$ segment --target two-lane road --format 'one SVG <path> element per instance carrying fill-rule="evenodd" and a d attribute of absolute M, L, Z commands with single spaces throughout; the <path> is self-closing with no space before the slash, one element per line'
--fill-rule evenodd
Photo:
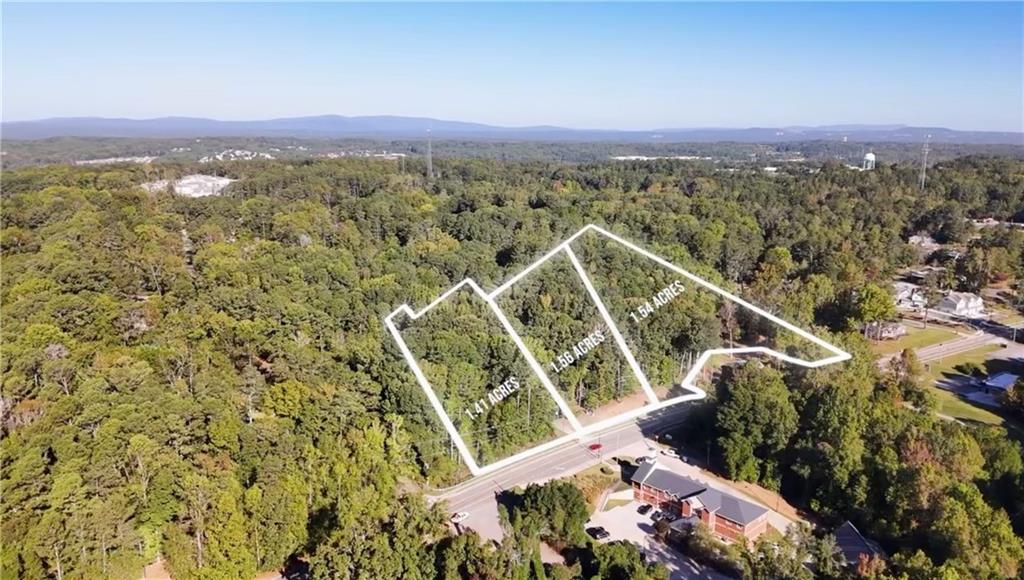
<path fill-rule="evenodd" d="M 496 492 L 532 483 L 570 475 L 618 454 L 624 448 L 645 449 L 643 432 L 639 423 L 633 421 L 610 427 L 583 440 L 570 442 L 487 475 L 476 477 L 432 496 L 433 500 L 446 500 L 452 512 L 471 511 L 472 507 L 489 502 L 493 503 Z M 680 421 L 691 409 L 691 405 L 682 404 L 653 412 L 647 419 L 642 419 L 643 431 L 657 431 Z M 600 443 L 603 447 L 596 452 L 586 448 L 593 443 Z"/>

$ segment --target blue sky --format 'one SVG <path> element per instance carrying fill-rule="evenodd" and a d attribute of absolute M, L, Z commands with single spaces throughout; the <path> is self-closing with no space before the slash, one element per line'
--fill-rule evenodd
<path fill-rule="evenodd" d="M 248 119 L 333 113 L 347 115 L 414 115 L 506 125 L 548 124 L 586 128 L 736 127 L 862 123 L 897 123 L 983 130 L 1024 131 L 1023 3 L 980 4 L 926 3 L 882 4 L 446 4 L 185 4 L 36 5 L 3 3 L 3 118 L 15 120 L 62 116 L 108 116 L 142 118 L 171 115 Z"/>

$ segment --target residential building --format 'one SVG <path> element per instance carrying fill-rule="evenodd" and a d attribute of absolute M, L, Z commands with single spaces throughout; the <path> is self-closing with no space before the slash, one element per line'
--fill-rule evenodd
<path fill-rule="evenodd" d="M 843 557 L 844 562 L 847 567 L 858 567 L 862 561 L 877 557 L 885 558 L 885 554 L 877 544 L 863 536 L 855 526 L 850 521 L 846 521 L 840 527 L 835 530 L 834 535 L 839 549 Z"/>
<path fill-rule="evenodd" d="M 936 310 L 949 314 L 966 318 L 980 318 L 985 316 L 984 305 L 982 298 L 975 294 L 964 292 L 949 292 L 936 306 Z"/>
<path fill-rule="evenodd" d="M 981 388 L 986 393 L 999 395 L 1007 392 L 1016 382 L 1020 377 L 1015 374 L 1007 372 L 1001 372 L 989 377 L 982 383 Z"/>
<path fill-rule="evenodd" d="M 899 338 L 908 334 L 906 327 L 900 323 L 892 322 L 876 322 L 878 321 L 865 324 L 861 327 L 861 331 L 868 337 L 877 340 L 890 340 Z"/>
<path fill-rule="evenodd" d="M 743 538 L 747 541 L 752 541 L 768 530 L 768 509 L 706 485 L 693 479 L 662 468 L 655 461 L 643 464 L 632 476 L 634 500 L 652 505 L 681 518 L 672 524 L 675 528 L 692 526 L 699 521 L 704 523 L 715 535 L 724 540 L 733 541 Z"/>
<path fill-rule="evenodd" d="M 908 244 L 920 248 L 925 251 L 931 252 L 941 248 L 941 244 L 939 244 L 930 236 L 926 234 L 919 235 L 914 235 L 909 237 Z"/>
<path fill-rule="evenodd" d="M 896 282 L 893 284 L 895 305 L 899 308 L 912 309 L 922 309 L 926 306 L 927 300 L 923 289 L 918 285 L 906 282 Z"/>
<path fill-rule="evenodd" d="M 904 278 L 910 282 L 917 284 L 924 284 L 929 276 L 940 276 L 945 273 L 946 268 L 939 266 L 925 266 L 919 269 L 910 271 L 905 274 Z"/>

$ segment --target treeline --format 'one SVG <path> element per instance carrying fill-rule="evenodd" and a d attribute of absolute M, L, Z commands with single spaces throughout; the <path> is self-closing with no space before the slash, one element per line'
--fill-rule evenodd
<path fill-rule="evenodd" d="M 1019 449 L 978 442 L 976 433 L 903 409 L 889 379 L 876 377 L 871 358 L 843 333 L 878 315 L 857 291 L 873 281 L 884 288 L 888 276 L 913 258 L 905 239 L 919 230 L 938 236 L 961 216 L 1011 219 L 1024 205 L 1021 161 L 967 158 L 932 169 L 925 192 L 918 191 L 916 167 L 886 166 L 861 174 L 830 163 L 814 174 L 723 173 L 699 164 L 672 162 L 563 165 L 547 162 L 435 161 L 436 179 L 425 182 L 421 164 L 361 160 L 99 167 L 44 167 L 4 172 L 2 207 L 2 461 L 2 573 L 5 578 L 134 577 L 160 553 L 176 578 L 238 578 L 307 555 L 317 575 L 347 577 L 456 577 L 479 548 L 471 536 L 449 537 L 438 523 L 445 514 L 425 507 L 412 489 L 426 481 L 444 485 L 464 474 L 448 440 L 383 326 L 381 318 L 402 302 L 419 307 L 468 275 L 490 288 L 587 223 L 595 222 L 645 244 L 704 277 L 738 288 L 756 302 L 841 338 L 859 357 L 847 366 L 782 379 L 790 394 L 775 393 L 780 426 L 811 429 L 784 439 L 801 443 L 792 456 L 779 447 L 780 435 L 757 435 L 724 419 L 718 437 L 764 438 L 731 460 L 740 475 L 786 485 L 789 472 L 801 474 L 794 492 L 820 513 L 878 521 L 871 529 L 901 547 L 925 550 L 924 561 L 983 574 L 1019 566 L 1019 538 L 1001 534 L 1002 551 L 988 553 L 989 529 L 977 526 L 1006 517 Z M 143 191 L 140 182 L 199 170 L 238 178 L 225 196 L 193 199 Z M 962 460 L 933 446 L 956 443 L 966 450 Z M 481 577 L 509 577 L 497 566 L 479 568 Z M 823 440 L 842 451 L 821 457 Z M 453 546 L 441 559 L 432 545 Z"/>
<path fill-rule="evenodd" d="M 703 452 L 706 445 L 727 477 L 754 482 L 780 491 L 792 502 L 810 509 L 826 523 L 835 526 L 848 519 L 895 554 L 888 567 L 860 568 L 864 576 L 899 578 L 1014 578 L 1024 566 L 1020 529 L 1024 527 L 1024 464 L 1021 447 L 1002 427 L 960 424 L 936 415 L 937 403 L 924 387 L 923 369 L 912 351 L 906 351 L 887 372 L 880 372 L 859 339 L 845 345 L 856 354 L 852 362 L 822 369 L 809 370 L 750 364 L 726 369 L 713 404 L 706 405 L 685 430 L 689 444 Z"/>
<path fill-rule="evenodd" d="M 816 166 L 827 160 L 838 160 L 859 167 L 866 152 L 875 152 L 880 163 L 919 164 L 922 154 L 922 143 L 870 142 L 845 142 L 838 140 L 817 140 L 776 143 L 714 142 L 671 143 L 657 142 L 636 143 L 620 142 L 532 141 L 469 140 L 448 138 L 432 141 L 432 152 L 435 158 L 458 159 L 474 158 L 501 161 L 530 161 L 576 163 L 604 162 L 613 157 L 625 156 L 709 158 L 729 166 L 767 166 L 781 164 L 802 167 Z M 5 139 L 2 166 L 7 169 L 99 159 L 151 156 L 163 163 L 191 163 L 226 151 L 243 150 L 266 154 L 285 162 L 307 161 L 330 154 L 400 153 L 421 163 L 427 152 L 426 134 L 423 139 L 239 137 L 167 138 L 105 138 L 63 137 L 29 140 Z M 1022 145 L 999 144 L 937 143 L 930 144 L 929 161 L 934 163 L 972 155 L 1024 159 Z"/>

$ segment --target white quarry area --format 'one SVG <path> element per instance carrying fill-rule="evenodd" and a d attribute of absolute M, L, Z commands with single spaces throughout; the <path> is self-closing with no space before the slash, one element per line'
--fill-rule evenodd
<path fill-rule="evenodd" d="M 173 183 L 175 193 L 189 197 L 201 197 L 219 195 L 224 188 L 235 180 L 229 178 L 197 174 L 181 177 Z M 168 180 L 159 180 L 154 182 L 145 183 L 141 186 L 149 192 L 165 190 L 168 186 Z"/>
<path fill-rule="evenodd" d="M 202 163 L 209 163 L 215 161 L 230 161 L 243 160 L 266 159 L 275 159 L 270 153 L 258 152 L 242 149 L 229 149 L 211 156 L 205 156 L 198 160 Z"/>

